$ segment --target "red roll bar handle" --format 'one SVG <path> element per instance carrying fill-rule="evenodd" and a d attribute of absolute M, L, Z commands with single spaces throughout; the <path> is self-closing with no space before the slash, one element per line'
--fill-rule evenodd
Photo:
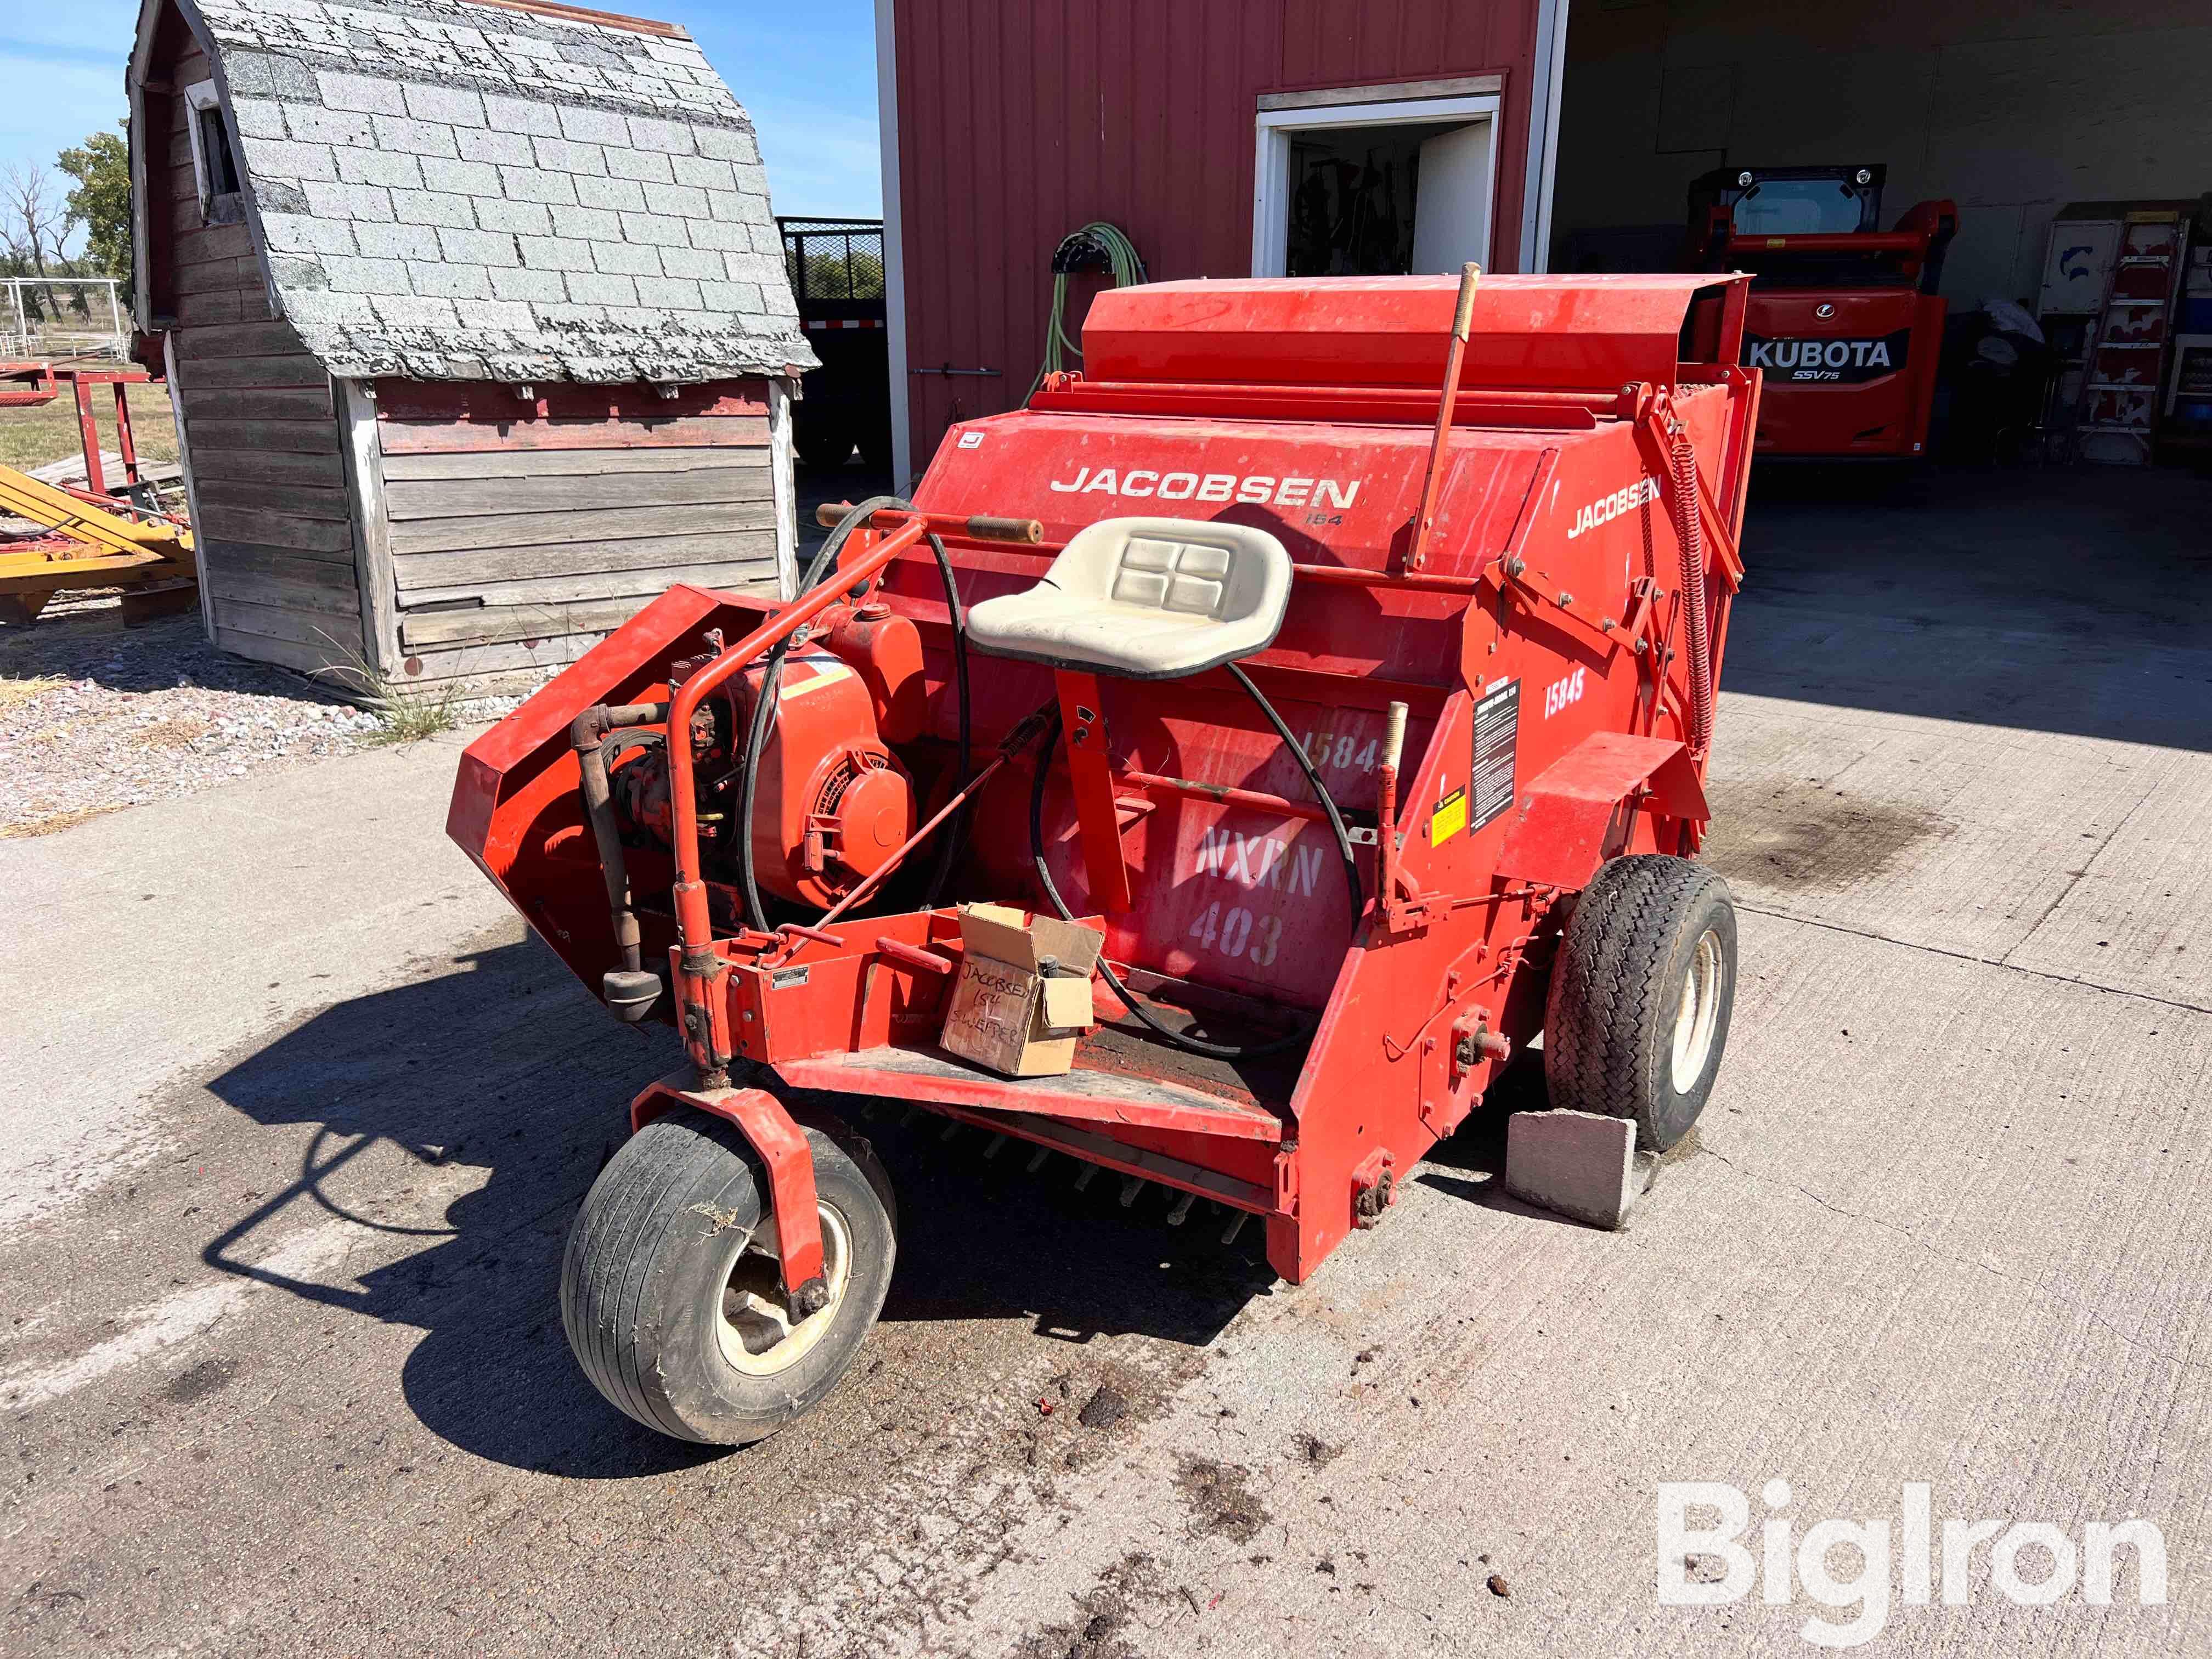
<path fill-rule="evenodd" d="M 713 927 L 700 856 L 695 764 L 690 743 L 671 739 L 667 745 L 676 875 L 673 899 L 681 969 L 676 991 L 688 1047 L 703 1086 L 720 1086 L 711 1080 L 727 1077 L 726 1014 L 696 988 L 719 976 L 721 966 L 712 948 Z M 929 526 L 924 514 L 891 512 L 895 528 L 832 583 L 826 583 L 793 601 L 690 677 L 677 690 L 669 705 L 667 730 L 672 734 L 689 732 L 693 716 L 706 696 L 781 640 L 788 637 L 843 598 L 848 589 L 870 580 L 922 538 Z"/>
<path fill-rule="evenodd" d="M 871 526 L 878 529 L 891 527 L 884 520 L 896 524 L 915 517 L 921 517 L 928 532 L 981 540 L 1035 545 L 1043 541 L 1043 527 L 1040 520 L 986 515 L 963 515 L 944 514 L 911 514 L 897 509 L 884 509 L 871 516 Z M 817 525 L 833 529 L 854 509 L 851 502 L 819 504 L 816 514 Z"/>

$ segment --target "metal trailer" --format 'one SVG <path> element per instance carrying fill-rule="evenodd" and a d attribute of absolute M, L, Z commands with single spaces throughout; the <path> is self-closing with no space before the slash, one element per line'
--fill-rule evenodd
<path fill-rule="evenodd" d="M 1085 327 L 1085 373 L 1052 376 L 1024 410 L 951 428 L 911 503 L 866 502 L 844 517 L 795 601 L 674 587 L 465 751 L 448 830 L 575 972 L 623 1018 L 673 1020 L 690 1062 L 631 1103 L 632 1135 L 583 1202 L 562 1270 L 563 1318 L 578 1358 L 611 1401 L 672 1436 L 736 1443 L 788 1423 L 831 1387 L 879 1310 L 896 1247 L 888 1182 L 865 1141 L 818 1102 L 894 1100 L 1166 1188 L 1263 1223 L 1267 1261 L 1288 1280 L 1307 1279 L 1352 1229 L 1383 1219 L 1397 1184 L 1540 1030 L 1553 1104 L 1632 1118 L 1644 1146 L 1672 1145 L 1701 1109 L 1726 1043 L 1736 938 L 1726 884 L 1694 862 L 1760 379 L 1739 365 L 1747 283 L 1739 276 L 1462 277 L 1171 282 L 1100 295 Z M 957 901 L 994 900 L 1102 927 L 1097 1017 L 1065 1075 L 1008 1079 L 952 1058 L 936 1041 L 963 959 Z"/>
<path fill-rule="evenodd" d="M 793 422 L 798 459 L 811 470 L 831 470 L 846 465 L 856 447 L 871 471 L 889 472 L 891 464 L 887 306 L 882 220 L 780 216 L 776 221 L 792 290 L 806 340 L 814 349 L 821 366 L 806 373 Z"/>

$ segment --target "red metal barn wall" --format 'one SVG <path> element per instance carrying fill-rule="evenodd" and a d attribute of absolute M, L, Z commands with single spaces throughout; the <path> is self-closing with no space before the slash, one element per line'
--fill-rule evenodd
<path fill-rule="evenodd" d="M 913 471 L 921 472 L 950 422 L 1019 405 L 1042 359 L 1052 249 L 1064 234 L 1096 218 L 1113 222 L 1130 236 L 1155 279 L 1251 275 L 1255 116 L 1261 94 L 1492 74 L 1502 76 L 1492 248 L 1498 270 L 1522 269 L 1519 244 L 1539 6 L 1530 0 L 894 0 L 900 219 L 908 369 L 995 368 L 998 378 L 908 373 Z M 1091 283 L 1070 295 L 1068 332 L 1075 336 Z"/>

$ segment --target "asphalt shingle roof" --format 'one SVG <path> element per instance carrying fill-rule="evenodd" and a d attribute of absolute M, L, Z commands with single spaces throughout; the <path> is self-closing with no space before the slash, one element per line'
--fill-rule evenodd
<path fill-rule="evenodd" d="M 690 381 L 814 366 L 800 331 L 750 119 L 686 33 L 662 24 L 638 28 L 465 0 L 178 0 L 213 56 L 240 146 L 248 201 L 278 301 L 307 344 L 335 375 L 506 381 Z"/>

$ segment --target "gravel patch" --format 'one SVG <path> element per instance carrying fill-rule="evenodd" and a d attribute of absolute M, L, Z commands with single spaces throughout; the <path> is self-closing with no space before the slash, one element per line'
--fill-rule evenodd
<path fill-rule="evenodd" d="M 0 798 L 0 836 L 50 833 L 108 811 L 200 791 L 240 776 L 349 752 L 379 736 L 378 720 L 295 674 L 221 654 L 205 639 L 198 616 L 188 613 L 125 631 L 115 601 L 69 594 L 27 627 L 0 625 L 0 772 L 9 781 Z"/>

